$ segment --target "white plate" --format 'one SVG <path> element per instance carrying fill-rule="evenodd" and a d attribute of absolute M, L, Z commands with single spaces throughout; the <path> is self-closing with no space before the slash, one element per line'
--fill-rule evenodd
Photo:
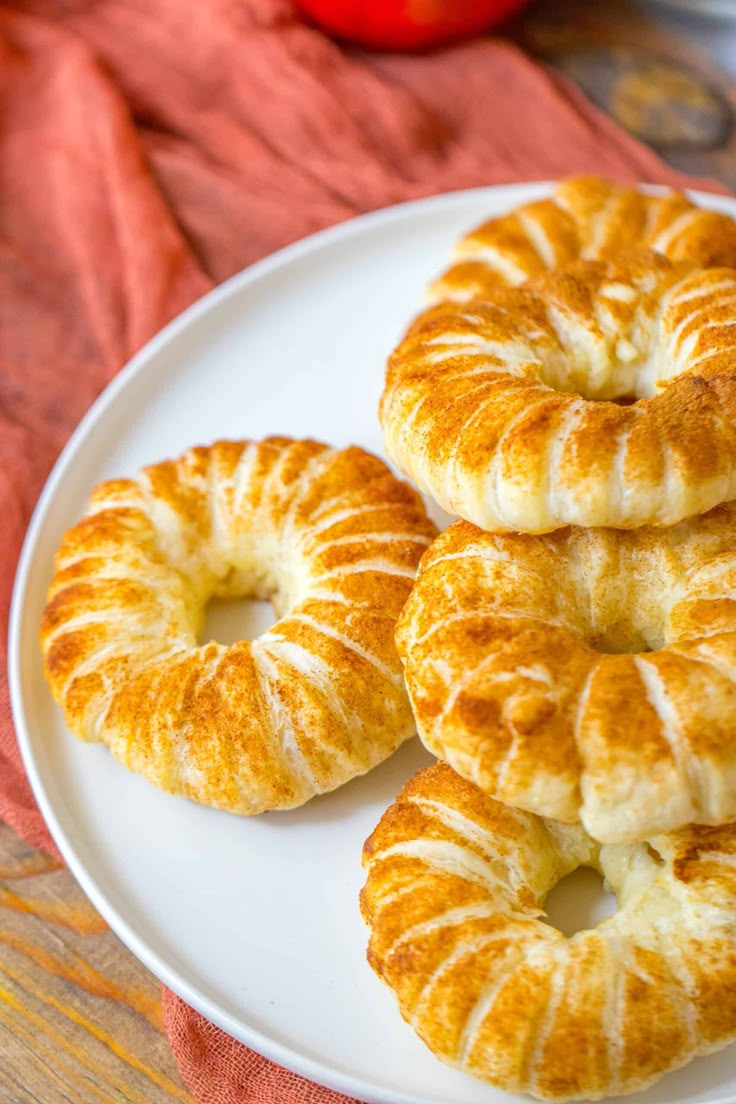
<path fill-rule="evenodd" d="M 365 961 L 366 933 L 358 912 L 361 845 L 401 785 L 426 757 L 415 740 L 375 772 L 296 811 L 245 820 L 166 795 L 125 770 L 103 747 L 83 745 L 69 734 L 44 684 L 37 631 L 55 549 L 64 530 L 82 514 L 88 492 L 101 478 L 134 473 L 142 464 L 177 454 L 192 443 L 273 433 L 316 436 L 342 446 L 354 441 L 380 453 L 382 440 L 375 415 L 385 356 L 419 305 L 427 278 L 442 268 L 454 237 L 480 219 L 545 192 L 544 184 L 474 190 L 414 203 L 358 219 L 305 240 L 252 267 L 205 297 L 158 335 L 116 379 L 84 419 L 56 466 L 36 509 L 19 566 L 11 618 L 10 673 L 14 716 L 24 760 L 40 807 L 72 872 L 115 932 L 152 971 L 209 1019 L 256 1050 L 311 1079 L 374 1104 L 499 1104 L 509 1096 L 440 1065 L 401 1020 L 392 995 L 373 975 Z M 736 1055 L 730 1051 L 695 1062 L 639 1097 L 643 1104 L 736 1100 Z M 703 196 L 702 202 L 736 213 L 736 203 Z"/>

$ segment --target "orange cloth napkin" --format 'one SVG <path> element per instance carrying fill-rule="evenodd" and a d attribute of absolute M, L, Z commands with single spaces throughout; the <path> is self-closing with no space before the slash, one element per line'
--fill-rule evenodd
<path fill-rule="evenodd" d="M 686 183 L 649 151 L 624 134 L 579 95 L 502 40 L 487 39 L 416 57 L 350 54 L 299 22 L 287 0 L 21 0 L 0 4 L 0 562 L 0 649 L 4 649 L 12 575 L 30 513 L 49 469 L 75 423 L 116 370 L 163 324 L 217 282 L 300 236 L 372 208 L 448 189 L 593 171 L 623 179 Z M 164 992 L 165 1023 L 184 1079 L 199 1101 L 209 1104 L 336 1104 L 345 1100 L 269 1063 L 206 1022 L 171 993 Z M 0 675 L 0 815 L 33 844 L 55 851 L 25 779 L 13 736 L 4 661 Z"/>

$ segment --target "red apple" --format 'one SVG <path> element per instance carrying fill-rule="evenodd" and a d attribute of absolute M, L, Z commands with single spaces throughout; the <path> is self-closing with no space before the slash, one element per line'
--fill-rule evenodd
<path fill-rule="evenodd" d="M 417 49 L 479 33 L 498 23 L 522 7 L 529 0 L 295 0 L 297 6 L 328 32 L 338 37 L 361 45 L 384 49 Z"/>

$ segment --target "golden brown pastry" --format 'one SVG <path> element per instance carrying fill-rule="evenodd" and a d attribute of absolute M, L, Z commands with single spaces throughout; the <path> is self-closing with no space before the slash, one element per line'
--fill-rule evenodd
<path fill-rule="evenodd" d="M 416 584 L 398 623 L 397 642 L 420 735 L 427 748 L 489 794 L 509 805 L 568 822 L 580 819 L 591 837 L 609 843 L 639 840 L 695 821 L 714 825 L 736 819 L 736 502 L 667 530 L 564 529 L 548 536 L 486 533 L 465 522 L 455 523 L 436 540 L 422 560 Z"/>
<path fill-rule="evenodd" d="M 393 477 L 382 461 L 356 447 L 338 451 L 313 441 L 274 437 L 259 443 L 222 441 L 144 469 L 137 478 L 103 483 L 93 494 L 88 515 L 67 533 L 58 553 L 41 632 L 47 679 L 72 731 L 85 740 L 103 741 L 121 761 L 163 789 L 244 815 L 297 805 L 364 772 L 391 754 L 414 730 L 394 641 L 395 620 L 409 593 L 419 559 L 435 532 L 416 493 Z M 230 645 L 199 641 L 205 605 L 212 595 L 269 598 L 281 619 L 259 638 Z"/>
<path fill-rule="evenodd" d="M 517 286 L 549 269 L 558 269 L 579 258 L 609 259 L 626 250 L 642 247 L 660 252 L 673 260 L 689 260 L 699 267 L 720 266 L 736 267 L 736 221 L 728 215 L 698 207 L 679 192 L 668 191 L 656 196 L 591 175 L 566 179 L 557 184 L 551 197 L 524 205 L 506 215 L 489 220 L 462 238 L 455 247 L 453 266 L 428 289 L 430 302 L 492 297 L 499 285 Z"/>
<path fill-rule="evenodd" d="M 396 994 L 402 1016 L 440 1060 L 512 1092 L 527 1092 L 544 1099 L 598 1098 L 639 1090 L 698 1055 L 721 1048 L 736 1037 L 736 826 L 686 828 L 641 844 L 597 846 L 580 827 L 562 825 L 500 805 L 442 764 L 435 764 L 409 782 L 364 846 L 367 880 L 360 903 L 370 931 L 369 963 Z M 602 871 L 617 896 L 619 909 L 612 917 L 569 938 L 543 921 L 545 897 L 558 880 L 582 864 Z"/>
<path fill-rule="evenodd" d="M 564 525 L 631 527 L 672 524 L 736 497 L 736 270 L 694 269 L 689 262 L 673 263 L 656 254 L 641 250 L 612 262 L 578 261 L 565 270 L 534 279 L 524 288 L 497 288 L 492 302 L 442 303 L 419 316 L 389 361 L 380 412 L 387 451 L 401 469 L 446 510 L 489 530 L 549 531 Z"/>

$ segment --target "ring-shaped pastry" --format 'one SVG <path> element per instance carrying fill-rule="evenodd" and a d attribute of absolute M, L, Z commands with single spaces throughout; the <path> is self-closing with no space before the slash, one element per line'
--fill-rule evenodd
<path fill-rule="evenodd" d="M 655 195 L 594 176 L 577 176 L 559 181 L 550 197 L 523 205 L 507 214 L 492 218 L 462 237 L 454 248 L 452 266 L 429 287 L 428 300 L 434 303 L 449 299 L 460 301 L 492 297 L 499 286 L 517 286 L 549 269 L 562 268 L 577 259 L 610 259 L 624 251 L 639 248 L 651 249 L 676 261 L 689 260 L 699 267 L 736 267 L 736 220 L 724 213 L 699 207 L 681 193 L 669 190 Z"/>
<path fill-rule="evenodd" d="M 397 642 L 420 736 L 430 751 L 495 798 L 510 805 L 570 823 L 580 818 L 590 836 L 604 842 L 631 842 L 693 822 L 715 825 L 736 819 L 736 502 L 667 530 L 649 528 L 635 531 L 565 529 L 546 536 L 486 533 L 465 522 L 455 523 L 436 540 L 423 559 L 414 589 L 398 623 Z"/>
<path fill-rule="evenodd" d="M 313 441 L 274 437 L 259 443 L 222 441 L 144 469 L 136 478 L 105 482 L 93 493 L 89 514 L 66 534 L 58 554 L 41 630 L 47 679 L 72 731 L 85 740 L 103 741 L 118 758 L 162 788 L 243 815 L 295 806 L 374 767 L 415 731 L 394 642 L 395 621 L 409 593 L 418 561 L 435 533 L 417 493 L 396 479 L 379 459 L 355 447 L 339 451 Z M 259 638 L 228 645 L 199 642 L 206 603 L 213 595 L 269 598 L 281 619 Z"/>
<path fill-rule="evenodd" d="M 548 531 L 567 524 L 626 528 L 672 524 L 736 496 L 736 270 L 700 269 L 645 251 L 622 256 L 615 262 L 578 261 L 568 268 L 531 281 L 523 288 L 498 288 L 490 302 L 442 303 L 419 316 L 389 361 L 380 411 L 387 453 L 406 474 L 444 509 L 489 530 Z"/>
<path fill-rule="evenodd" d="M 360 902 L 370 932 L 369 963 L 396 995 L 402 1016 L 441 1061 L 512 1092 L 527 1092 L 544 1099 L 598 1098 L 640 1090 L 697 1055 L 718 1050 L 736 1037 L 736 826 L 686 828 L 640 844 L 597 846 L 580 827 L 562 825 L 498 804 L 443 764 L 435 764 L 409 782 L 364 846 L 367 880 Z M 544 899 L 558 881 L 581 864 L 601 871 L 618 898 L 618 911 L 592 928 L 567 937 L 544 921 Z"/>

